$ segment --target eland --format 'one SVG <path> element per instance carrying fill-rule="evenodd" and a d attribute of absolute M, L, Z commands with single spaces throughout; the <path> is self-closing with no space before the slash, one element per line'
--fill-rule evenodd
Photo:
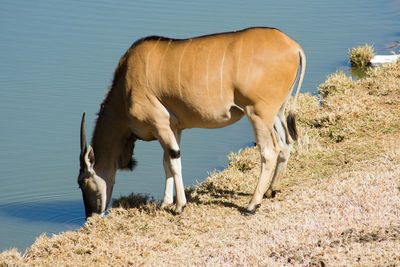
<path fill-rule="evenodd" d="M 96 214 L 104 214 L 109 204 L 115 182 L 116 171 L 120 169 L 132 169 L 136 163 L 132 157 L 136 140 L 152 141 L 157 139 L 163 149 L 163 164 L 165 172 L 165 190 L 161 207 L 173 204 L 173 189 L 175 185 L 176 197 L 175 213 L 180 214 L 186 205 L 186 200 L 181 170 L 180 142 L 182 130 L 192 128 L 219 128 L 233 124 L 246 115 L 252 126 L 261 157 L 261 172 L 253 195 L 244 213 L 248 215 L 253 214 L 260 205 L 264 194 L 268 197 L 273 197 L 279 188 L 279 182 L 288 160 L 292 143 L 298 138 L 293 113 L 295 101 L 304 77 L 306 62 L 305 55 L 299 44 L 277 29 L 259 27 L 233 32 L 215 34 L 185 39 L 173 39 L 157 36 L 146 37 L 135 42 L 121 58 L 115 72 L 111 87 L 100 109 L 93 134 L 91 145 L 87 146 L 85 131 L 85 113 L 81 122 L 81 141 L 80 168 L 78 183 L 81 189 L 87 218 Z M 297 80 L 297 86 L 289 112 L 286 110 Z"/>

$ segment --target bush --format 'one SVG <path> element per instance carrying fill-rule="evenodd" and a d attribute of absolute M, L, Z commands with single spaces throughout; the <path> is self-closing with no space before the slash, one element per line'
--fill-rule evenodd
<path fill-rule="evenodd" d="M 355 84 L 351 77 L 347 76 L 343 71 L 340 71 L 335 73 L 328 76 L 325 82 L 321 83 L 319 86 L 318 90 L 321 96 L 325 98 L 329 96 L 327 95 L 341 94 L 345 93 L 347 89 L 348 90 L 354 88 Z"/>
<path fill-rule="evenodd" d="M 354 67 L 360 67 L 362 68 L 367 66 L 371 64 L 370 63 L 371 59 L 375 56 L 373 47 L 367 44 L 363 45 L 365 46 L 359 46 L 355 48 L 349 49 L 349 56 L 350 64 Z"/>
<path fill-rule="evenodd" d="M 147 204 L 155 201 L 153 197 L 152 196 L 151 198 L 149 194 L 139 194 L 131 193 L 130 195 L 126 196 L 122 196 L 118 199 L 113 199 L 112 207 L 116 208 L 119 207 L 127 209 L 134 208 L 139 208 L 146 205 Z"/>

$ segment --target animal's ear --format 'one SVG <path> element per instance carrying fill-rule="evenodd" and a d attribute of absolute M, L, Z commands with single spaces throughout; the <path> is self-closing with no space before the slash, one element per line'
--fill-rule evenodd
<path fill-rule="evenodd" d="M 86 152 L 84 156 L 84 169 L 90 172 L 91 174 L 93 171 L 94 166 L 95 162 L 95 158 L 94 153 L 92 146 L 89 145 Z"/>

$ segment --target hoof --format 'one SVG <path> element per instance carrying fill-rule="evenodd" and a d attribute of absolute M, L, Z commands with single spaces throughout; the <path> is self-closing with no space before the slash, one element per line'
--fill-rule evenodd
<path fill-rule="evenodd" d="M 177 208 L 173 211 L 173 215 L 179 215 L 183 213 L 184 209 L 186 206 L 182 206 L 184 207 L 175 207 Z"/>
<path fill-rule="evenodd" d="M 268 189 L 266 193 L 264 195 L 265 198 L 275 198 L 276 194 L 281 192 L 279 191 L 281 190 L 276 190 Z"/>
<path fill-rule="evenodd" d="M 162 210 L 163 209 L 166 209 L 174 203 L 164 203 L 164 201 L 161 205 Z"/>
<path fill-rule="evenodd" d="M 260 204 L 256 205 L 252 210 L 247 210 L 247 209 L 242 212 L 243 216 L 251 216 L 255 214 L 257 210 L 261 205 Z"/>

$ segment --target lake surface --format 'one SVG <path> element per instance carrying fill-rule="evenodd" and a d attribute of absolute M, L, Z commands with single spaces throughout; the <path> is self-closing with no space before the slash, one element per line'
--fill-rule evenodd
<path fill-rule="evenodd" d="M 114 70 L 120 57 L 135 40 L 148 35 L 161 35 L 176 38 L 185 38 L 217 32 L 231 31 L 253 26 L 267 26 L 279 28 L 301 44 L 307 56 L 307 69 L 302 91 L 313 93 L 326 76 L 338 69 L 348 70 L 347 52 L 349 48 L 367 43 L 373 44 L 378 54 L 389 54 L 388 46 L 400 38 L 400 0 L 326 1 L 232 1 L 228 2 L 207 0 L 199 1 L 113 1 L 1 0 L 0 5 L 0 128 L 0 251 L 14 247 L 22 251 L 29 247 L 41 233 L 51 234 L 81 227 L 84 222 L 84 209 L 77 183 L 79 146 L 79 128 L 82 111 L 87 113 L 87 132 L 90 137 L 99 106 L 111 82 Z M 184 186 L 193 185 L 203 180 L 209 171 L 225 168 L 228 154 L 253 143 L 253 135 L 247 119 L 242 119 L 238 124 L 224 129 L 214 130 L 191 129 L 183 133 L 182 148 Z M 156 142 L 137 142 L 135 156 L 139 163 L 134 172 L 118 172 L 113 198 L 133 192 L 148 193 L 159 199 L 163 196 L 164 182 L 161 146 Z"/>

